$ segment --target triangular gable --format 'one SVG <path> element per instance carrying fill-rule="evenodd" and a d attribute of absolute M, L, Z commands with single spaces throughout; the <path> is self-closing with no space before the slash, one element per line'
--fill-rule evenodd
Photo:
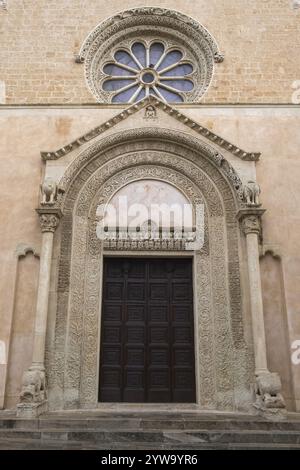
<path fill-rule="evenodd" d="M 101 125 L 97 127 L 65 146 L 53 152 L 41 152 L 41 156 L 44 161 L 49 160 L 56 160 L 64 156 L 73 150 L 85 144 L 102 134 L 107 130 L 113 127 L 133 114 L 150 105 L 161 110 L 194 131 L 212 142 L 216 145 L 238 157 L 242 160 L 249 161 L 258 161 L 261 154 L 253 152 L 246 152 L 198 123 L 170 105 L 153 96 L 149 96 L 138 102 L 129 106 L 118 114 Z"/>

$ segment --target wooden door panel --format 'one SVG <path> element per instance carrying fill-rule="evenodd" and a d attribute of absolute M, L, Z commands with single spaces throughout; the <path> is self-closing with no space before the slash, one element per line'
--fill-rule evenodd
<path fill-rule="evenodd" d="M 149 402 L 195 402 L 194 341 L 192 277 L 192 263 L 190 259 L 158 259 L 106 258 L 104 262 L 104 270 L 101 337 L 100 377 L 99 382 L 99 400 L 105 402 L 134 402 L 138 403 Z"/>

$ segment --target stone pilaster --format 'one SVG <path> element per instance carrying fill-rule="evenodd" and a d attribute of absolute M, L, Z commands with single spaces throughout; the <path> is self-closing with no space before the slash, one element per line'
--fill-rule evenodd
<path fill-rule="evenodd" d="M 32 363 L 29 369 L 24 373 L 20 398 L 20 402 L 17 408 L 17 412 L 18 416 L 27 417 L 35 417 L 47 410 L 47 400 L 44 359 L 45 355 L 45 346 L 49 295 L 50 285 L 51 265 L 54 233 L 59 223 L 61 215 L 61 210 L 52 208 L 46 207 L 37 210 L 39 216 L 42 234 L 42 244 L 40 260 L 39 282 L 38 287 L 36 311 L 34 337 Z"/>
<path fill-rule="evenodd" d="M 259 258 L 259 238 L 261 234 L 261 218 L 265 210 L 257 207 L 241 209 L 238 214 L 238 218 L 240 222 L 242 231 L 246 237 L 249 281 L 250 302 L 255 362 L 256 388 L 256 395 L 257 397 L 256 406 L 262 409 L 280 409 L 285 408 L 284 400 L 281 394 L 281 382 L 278 374 L 269 372 L 267 364 L 267 357 L 265 331 L 262 294 Z"/>

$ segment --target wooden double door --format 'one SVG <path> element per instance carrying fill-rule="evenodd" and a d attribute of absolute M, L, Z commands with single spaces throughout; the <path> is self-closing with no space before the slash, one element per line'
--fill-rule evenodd
<path fill-rule="evenodd" d="M 100 362 L 99 393 L 99 402 L 169 403 L 183 402 L 188 403 L 195 402 L 195 375 L 192 260 L 187 258 L 104 258 L 104 266 Z"/>

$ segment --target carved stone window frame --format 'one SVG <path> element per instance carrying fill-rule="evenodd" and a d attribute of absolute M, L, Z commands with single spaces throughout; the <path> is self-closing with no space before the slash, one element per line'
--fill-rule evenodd
<path fill-rule="evenodd" d="M 187 51 L 188 56 L 191 57 L 194 68 L 194 88 L 190 93 L 186 93 L 184 97 L 186 102 L 197 102 L 207 91 L 212 80 L 214 69 L 214 63 L 222 62 L 224 58 L 219 49 L 215 39 L 205 27 L 190 17 L 174 10 L 154 7 L 142 7 L 120 12 L 99 24 L 86 38 L 76 59 L 79 64 L 84 62 L 87 86 L 98 102 L 108 103 L 111 99 L 111 95 L 103 90 L 99 78 L 99 73 L 106 59 L 107 53 L 122 44 L 126 44 L 133 40 L 154 39 L 171 43 L 183 50 Z"/>

